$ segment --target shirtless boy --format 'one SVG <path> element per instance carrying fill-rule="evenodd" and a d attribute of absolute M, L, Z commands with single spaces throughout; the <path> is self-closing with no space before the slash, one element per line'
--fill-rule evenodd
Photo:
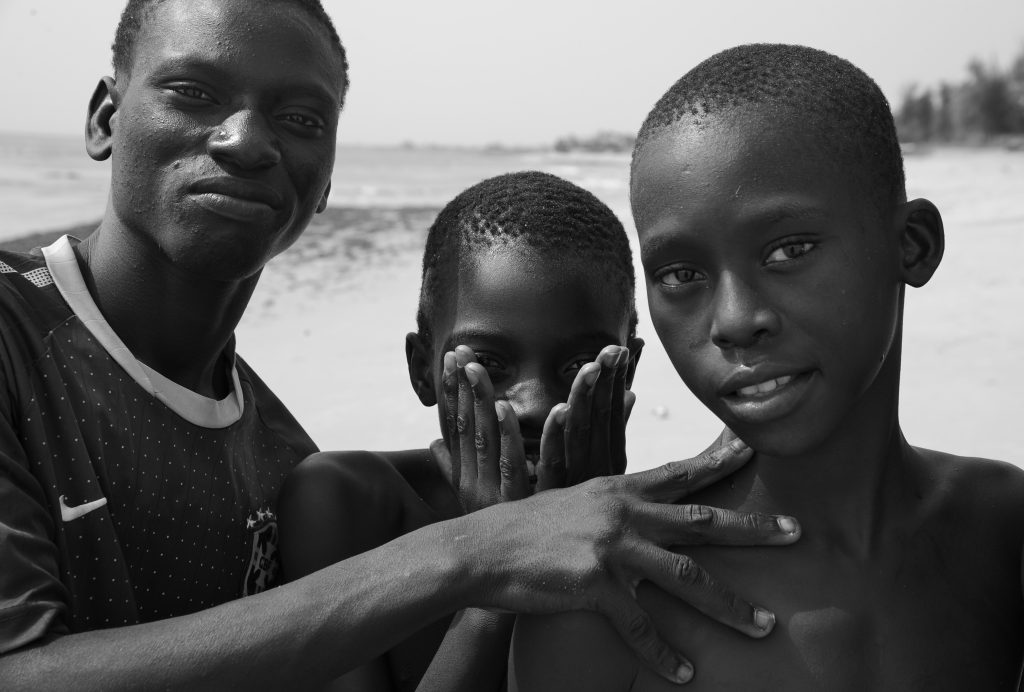
<path fill-rule="evenodd" d="M 693 690 L 1015 690 L 1024 644 L 1020 567 L 1024 520 L 1024 472 L 1002 462 L 962 457 L 910 446 L 899 429 L 898 408 L 904 287 L 926 284 L 944 252 L 940 212 L 926 199 L 906 201 L 902 160 L 887 102 L 872 80 L 848 62 L 819 51 L 795 46 L 751 45 L 720 52 L 685 75 L 659 101 L 641 128 L 631 169 L 631 196 L 654 325 L 681 378 L 696 396 L 757 452 L 741 473 L 698 494 L 708 504 L 770 513 L 784 507 L 801 518 L 804 538 L 789 551 L 692 548 L 688 554 L 759 602 L 771 603 L 778 619 L 773 634 L 755 644 L 667 599 L 657 588 L 642 583 L 637 593 L 664 637 L 699 660 Z M 663 688 L 612 636 L 600 618 L 575 615 L 520 619 L 513 646 L 512 689 L 654 690 Z"/>
<path fill-rule="evenodd" d="M 547 173 L 525 172 L 490 178 L 462 192 L 440 212 L 427 237 L 417 332 L 407 335 L 406 349 L 411 384 L 425 406 L 437 405 L 443 438 L 426 449 L 401 452 L 345 452 L 317 454 L 299 466 L 286 485 L 281 498 L 282 554 L 286 578 L 293 578 L 372 547 L 425 524 L 531 494 L 531 475 L 538 491 L 624 471 L 628 389 L 643 343 L 635 334 L 634 276 L 627 235 L 611 210 L 585 190 Z M 413 689 L 422 680 L 421 689 L 498 689 L 503 682 L 512 618 L 477 610 L 461 612 L 445 636 L 446 620 L 340 680 L 339 689 Z M 763 636 L 771 628 L 770 616 L 763 610 L 758 628 L 750 604 L 718 604 L 709 608 L 711 614 L 750 636 Z"/>

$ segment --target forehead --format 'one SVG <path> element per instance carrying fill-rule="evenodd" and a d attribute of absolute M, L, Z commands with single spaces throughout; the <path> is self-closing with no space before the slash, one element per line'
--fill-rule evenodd
<path fill-rule="evenodd" d="M 714 216 L 717 221 L 818 213 L 855 213 L 866 206 L 862 186 L 853 184 L 853 175 L 836 165 L 827 148 L 817 138 L 801 130 L 798 123 L 772 123 L 754 113 L 709 119 L 701 128 L 681 123 L 665 128 L 640 145 L 631 173 L 631 200 L 637 227 L 643 243 L 645 233 L 669 216 L 699 222 L 703 216 Z"/>
<path fill-rule="evenodd" d="M 631 305 L 615 281 L 609 281 L 601 267 L 582 259 L 554 258 L 524 244 L 515 243 L 465 250 L 454 277 L 442 279 L 441 291 L 445 296 L 447 318 L 438 337 L 441 342 L 454 333 L 477 330 L 505 334 L 508 338 L 555 343 L 580 338 L 585 335 L 600 336 L 604 344 L 622 342 L 627 335 Z"/>
<path fill-rule="evenodd" d="M 325 28 L 304 10 L 296 5 L 262 0 L 166 0 L 148 9 L 135 42 L 131 76 L 170 63 L 192 63 L 205 65 L 230 73 L 262 74 L 301 84 L 307 81 L 323 81 L 323 87 L 339 94 L 344 77 L 340 59 Z"/>

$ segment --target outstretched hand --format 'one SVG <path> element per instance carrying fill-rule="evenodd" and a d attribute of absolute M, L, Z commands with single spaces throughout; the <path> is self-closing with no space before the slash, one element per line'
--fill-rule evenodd
<path fill-rule="evenodd" d="M 502 504 L 474 514 L 472 530 L 459 535 L 466 548 L 486 557 L 477 567 L 487 572 L 490 589 L 481 604 L 522 613 L 545 613 L 590 609 L 604 614 L 635 654 L 670 681 L 685 682 L 692 677 L 693 667 L 682 654 L 671 649 L 659 636 L 648 613 L 641 608 L 635 598 L 637 584 L 646 579 L 726 625 L 752 637 L 764 637 L 774 628 L 774 614 L 736 595 L 687 556 L 666 548 L 690 545 L 787 545 L 799 539 L 800 525 L 791 517 L 738 512 L 698 505 L 674 503 L 734 472 L 751 458 L 752 452 L 742 441 L 735 439 L 695 457 L 636 474 L 596 478 L 571 488 L 540 493 L 522 502 Z"/>
<path fill-rule="evenodd" d="M 467 346 L 459 346 L 444 355 L 443 380 L 446 409 L 447 444 L 437 440 L 431 448 L 435 457 L 446 457 L 451 483 L 467 513 L 501 502 L 525 498 L 536 492 L 575 484 L 598 476 L 623 473 L 626 466 L 625 427 L 635 396 L 625 388 L 630 350 L 619 346 L 607 346 L 594 361 L 585 365 L 578 371 L 571 388 L 568 402 L 554 406 L 545 421 L 541 439 L 539 459 L 532 470 L 527 460 L 517 418 L 509 401 L 494 399 L 494 389 L 486 370 Z"/>

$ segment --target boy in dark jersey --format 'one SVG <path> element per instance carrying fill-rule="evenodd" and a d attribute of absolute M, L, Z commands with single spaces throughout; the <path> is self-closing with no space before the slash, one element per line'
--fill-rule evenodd
<path fill-rule="evenodd" d="M 130 0 L 114 42 L 114 76 L 101 79 L 87 109 L 87 152 L 112 163 L 109 203 L 97 230 L 81 243 L 64 239 L 41 254 L 0 258 L 0 689 L 308 689 L 372 658 L 433 620 L 470 605 L 537 611 L 588 608 L 610 613 L 625 636 L 665 675 L 674 676 L 680 661 L 651 630 L 633 631 L 627 624 L 642 613 L 630 594 L 628 578 L 655 578 L 677 587 L 670 567 L 644 559 L 690 526 L 685 508 L 666 504 L 743 463 L 750 454 L 725 451 L 652 472 L 606 482 L 604 497 L 573 488 L 502 505 L 423 529 L 287 585 L 268 590 L 276 567 L 273 503 L 287 470 L 315 448 L 302 429 L 235 354 L 233 333 L 266 262 L 289 246 L 327 201 L 339 113 L 348 84 L 345 54 L 332 25 L 317 0 Z M 626 498 L 647 498 L 652 509 L 633 512 L 624 524 L 615 508 Z M 747 530 L 749 540 L 771 540 L 766 530 Z M 730 525 L 714 532 L 721 539 L 742 531 Z M 533 526 L 520 518 L 548 517 Z M 682 582 L 674 592 L 692 598 Z M 564 577 L 574 588 L 555 588 Z"/>
<path fill-rule="evenodd" d="M 396 452 L 342 452 L 318 454 L 299 465 L 281 493 L 282 566 L 287 578 L 297 577 L 385 542 L 414 528 L 538 491 L 625 471 L 625 423 L 633 396 L 628 390 L 644 342 L 637 338 L 632 259 L 626 234 L 616 216 L 591 193 L 547 173 L 523 172 L 490 178 L 462 192 L 441 211 L 426 238 L 417 332 L 407 335 L 406 349 L 411 385 L 424 405 L 437 405 L 442 437 L 427 449 Z M 500 689 L 514 617 L 469 608 L 458 614 L 450 628 L 445 619 L 336 683 L 338 689 L 395 690 L 420 689 Z M 770 615 L 745 603 L 709 606 L 711 613 L 750 636 L 761 637 L 771 629 Z"/>
<path fill-rule="evenodd" d="M 899 428 L 898 408 L 902 313 L 905 288 L 927 283 L 943 253 L 943 227 L 937 208 L 926 200 L 906 200 L 902 159 L 888 105 L 875 82 L 849 63 L 826 53 L 798 46 L 750 45 L 724 51 L 691 70 L 662 97 L 640 130 L 632 164 L 631 195 L 654 325 L 683 381 L 698 398 L 756 450 L 754 461 L 734 477 L 700 492 L 701 501 L 736 509 L 772 512 L 783 506 L 801 516 L 803 539 L 790 551 L 699 548 L 688 554 L 777 609 L 774 634 L 755 646 L 642 583 L 637 591 L 663 636 L 700 659 L 693 690 L 1015 690 L 1024 646 L 1024 612 L 1020 572 L 1024 519 L 1024 472 L 1003 462 L 964 458 L 908 445 Z M 613 639 L 599 618 L 575 615 L 520 619 L 513 647 L 512 689 L 654 690 L 665 688 Z"/>

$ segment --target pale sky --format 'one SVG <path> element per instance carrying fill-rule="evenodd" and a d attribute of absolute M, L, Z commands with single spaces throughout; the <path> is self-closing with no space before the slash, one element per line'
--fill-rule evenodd
<path fill-rule="evenodd" d="M 792 42 L 814 46 L 845 57 L 874 77 L 895 106 L 907 84 L 963 80 L 970 57 L 1005 66 L 1024 46 L 1024 0 L 895 0 L 687 2 L 683 0 L 525 0 L 501 3 L 478 0 L 389 1 L 385 0 L 324 0 L 350 55 L 352 88 L 338 133 L 341 143 L 390 144 L 405 141 L 446 144 L 547 144 L 564 134 L 589 134 L 602 129 L 634 132 L 653 103 L 687 69 L 721 49 L 747 42 Z M 78 135 L 82 131 L 86 102 L 98 77 L 110 73 L 109 47 L 123 0 L 0 0 L 0 62 L 7 70 L 0 131 Z"/>

